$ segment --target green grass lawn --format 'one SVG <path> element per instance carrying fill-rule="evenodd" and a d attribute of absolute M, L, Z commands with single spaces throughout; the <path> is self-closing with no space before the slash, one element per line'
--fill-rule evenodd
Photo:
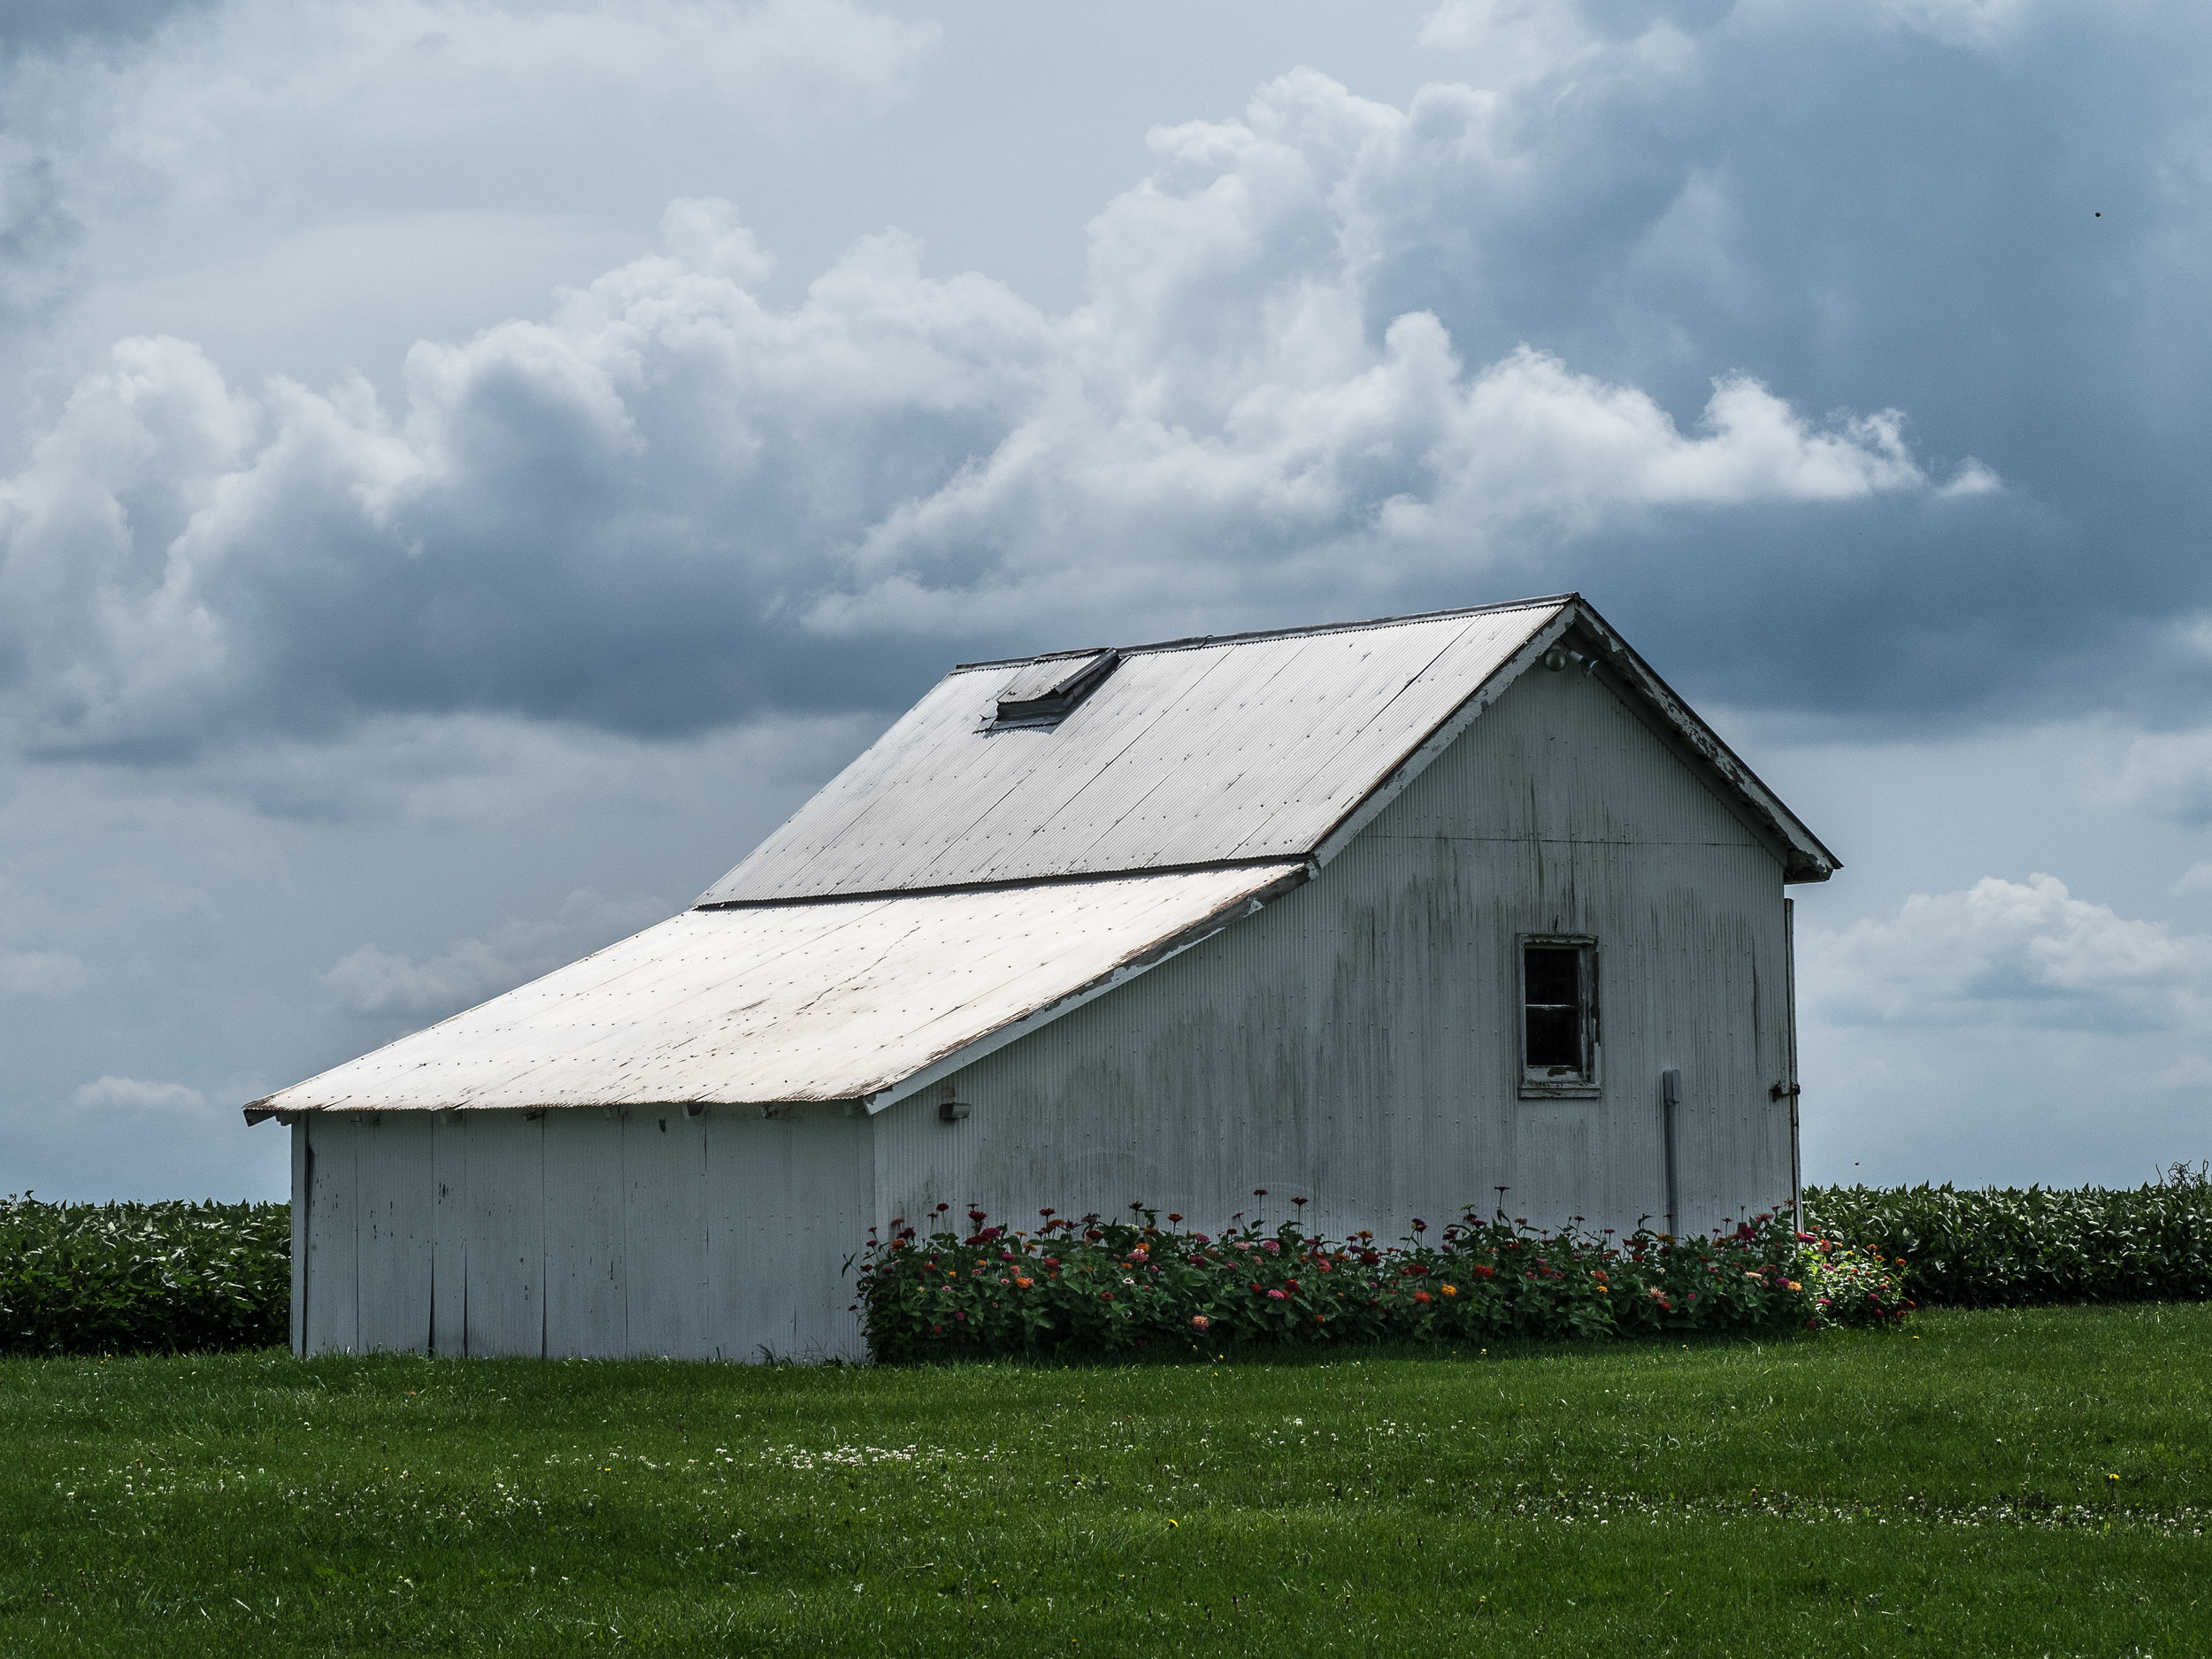
<path fill-rule="evenodd" d="M 2212 1307 L 2191 1306 L 1921 1315 L 1906 1336 L 1847 1333 L 1756 1345 L 1555 1347 L 1473 1354 L 1075 1369 L 758 1370 L 684 1364 L 220 1358 L 0 1362 L 0 1650 L 9 1654 L 590 1653 L 1206 1654 L 1329 1653 L 1677 1654 L 2191 1655 L 2212 1648 Z"/>

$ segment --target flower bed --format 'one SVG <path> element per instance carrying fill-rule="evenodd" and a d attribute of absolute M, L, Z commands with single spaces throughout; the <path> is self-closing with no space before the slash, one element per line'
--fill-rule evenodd
<path fill-rule="evenodd" d="M 1384 1245 L 1366 1232 L 1333 1240 L 1305 1233 L 1294 1218 L 1270 1230 L 1238 1217 L 1221 1236 L 1182 1228 L 1183 1217 L 1133 1203 L 1126 1220 L 1041 1213 L 1035 1228 L 1010 1229 L 971 1208 L 966 1234 L 948 1228 L 942 1203 L 918 1225 L 895 1220 L 888 1238 L 873 1236 L 858 1258 L 859 1301 L 871 1355 L 881 1362 L 1010 1354 L 1072 1355 L 1387 1341 L 1482 1343 L 1507 1338 L 1615 1337 L 1898 1322 L 1908 1307 L 1887 1265 L 1839 1244 L 1793 1233 L 1787 1218 L 1770 1212 L 1709 1238 L 1674 1240 L 1644 1230 L 1623 1240 L 1572 1229 L 1546 1234 L 1501 1216 L 1486 1222 L 1471 1212 L 1435 1233 L 1420 1219 L 1402 1242 Z"/>

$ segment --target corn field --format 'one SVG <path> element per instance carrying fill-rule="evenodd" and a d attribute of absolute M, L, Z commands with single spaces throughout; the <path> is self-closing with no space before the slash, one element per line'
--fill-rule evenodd
<path fill-rule="evenodd" d="M 281 1346 L 288 1337 L 290 1224 L 288 1204 L 150 1203 L 52 1204 L 26 1195 L 0 1197 L 0 1354 L 49 1355 L 205 1351 Z"/>

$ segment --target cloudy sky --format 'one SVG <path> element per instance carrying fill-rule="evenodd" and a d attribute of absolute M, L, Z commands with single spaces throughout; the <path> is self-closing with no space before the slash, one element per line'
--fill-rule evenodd
<path fill-rule="evenodd" d="M 236 1106 L 661 918 L 705 887 L 956 659 L 1584 591 L 1726 733 L 1847 861 L 1835 882 L 1798 891 L 1809 1179 L 2130 1181 L 2212 1148 L 2212 13 L 2197 0 L 1500 0 L 972 4 L 0 0 L 0 1188 L 66 1197 L 280 1194 L 282 1133 L 242 1127 Z"/>

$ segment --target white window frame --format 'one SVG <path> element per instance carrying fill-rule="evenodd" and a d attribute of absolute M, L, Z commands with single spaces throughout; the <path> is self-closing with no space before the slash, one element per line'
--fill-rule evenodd
<path fill-rule="evenodd" d="M 1602 1095 L 1599 941 L 1594 935 L 1560 933 L 1532 933 L 1515 935 L 1512 981 L 1517 988 L 1514 1041 L 1519 1064 L 1519 1097 L 1525 1099 L 1599 1099 Z M 1532 948 L 1575 949 L 1579 954 L 1578 991 L 1583 1063 L 1578 1071 L 1565 1071 L 1556 1067 L 1537 1067 L 1528 1064 L 1526 952 Z"/>

